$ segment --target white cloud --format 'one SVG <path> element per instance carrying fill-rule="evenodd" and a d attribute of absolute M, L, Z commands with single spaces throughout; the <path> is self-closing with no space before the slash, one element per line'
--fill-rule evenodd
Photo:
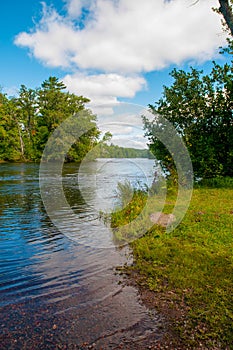
<path fill-rule="evenodd" d="M 135 148 L 141 148 L 145 149 L 146 148 L 147 140 L 144 136 L 144 133 L 143 126 L 139 127 L 134 125 L 134 124 L 129 125 L 128 123 L 121 123 L 114 115 L 114 119 L 116 119 L 115 123 L 111 122 L 109 117 L 109 123 L 103 124 L 100 123 L 100 129 L 104 135 L 105 132 L 111 132 L 112 136 L 111 142 L 120 146 L 130 147 Z"/>
<path fill-rule="evenodd" d="M 92 1 L 93 0 L 67 0 L 67 9 L 68 15 L 72 18 L 78 18 L 82 15 L 82 11 L 85 9 L 86 9 L 90 8 Z"/>
<path fill-rule="evenodd" d="M 57 13 L 55 9 L 48 7 L 44 4 L 42 18 L 32 31 L 19 33 L 15 40 L 16 45 L 29 48 L 31 54 L 46 65 L 53 67 L 59 67 L 74 72 L 65 76 L 64 80 L 69 89 L 103 102 L 116 102 L 117 97 L 133 97 L 137 91 L 145 87 L 145 81 L 139 75 L 173 64 L 178 64 L 186 60 L 204 60 L 213 58 L 218 47 L 224 43 L 225 37 L 222 33 L 220 16 L 212 11 L 212 7 L 218 4 L 217 0 L 201 0 L 192 6 L 194 0 L 174 0 L 170 1 L 156 0 L 146 0 L 142 1 L 128 0 L 66 0 L 66 15 L 62 16 Z"/>
<path fill-rule="evenodd" d="M 54 9 L 48 8 L 44 3 L 43 8 L 43 15 L 40 23 L 36 26 L 35 30 L 29 33 L 23 32 L 16 36 L 15 40 L 15 44 L 22 47 L 26 47 L 30 48 L 30 53 L 36 58 L 43 62 L 45 65 L 53 67 L 69 67 L 70 56 L 76 47 L 76 40 L 75 33 L 67 20 L 59 15 Z"/>
<path fill-rule="evenodd" d="M 81 29 L 77 22 L 71 21 L 70 15 L 80 17 L 83 5 L 90 5 L 90 1 L 69 0 L 67 4 L 67 17 L 62 17 L 54 10 L 44 6 L 43 16 L 40 22 L 31 33 L 20 33 L 16 38 L 15 43 L 20 46 L 29 47 L 33 55 L 48 65 L 65 67 L 75 65 L 82 69 L 96 69 L 108 72 L 114 72 L 137 73 L 161 68 L 170 63 L 178 63 L 190 58 L 201 59 L 211 58 L 218 46 L 223 43 L 224 36 L 218 35 L 221 31 L 220 16 L 213 12 L 211 8 L 214 4 L 212 0 L 201 0 L 192 7 L 192 0 L 175 0 L 167 2 L 160 0 L 144 0 L 143 3 L 132 0 L 95 0 L 90 8 L 91 16 L 86 18 L 85 26 Z"/>
<path fill-rule="evenodd" d="M 113 144 L 123 147 L 135 148 L 140 149 L 146 149 L 147 147 L 147 141 L 143 135 L 142 134 L 141 139 L 138 135 L 135 139 L 135 137 L 136 136 L 127 138 L 123 137 L 116 137 L 114 135 L 111 141 Z"/>
<path fill-rule="evenodd" d="M 108 131 L 113 135 L 111 142 L 120 146 L 132 147 L 137 148 L 146 148 L 147 139 L 143 136 L 145 132 L 143 126 L 142 118 L 141 116 L 146 114 L 150 114 L 145 108 L 139 105 L 126 103 L 121 103 L 116 105 L 112 109 L 112 114 L 105 115 L 104 116 L 102 112 L 98 117 L 98 125 L 101 131 L 104 133 Z"/>
<path fill-rule="evenodd" d="M 112 74 L 86 75 L 81 73 L 77 73 L 71 75 L 69 74 L 64 77 L 63 80 L 69 91 L 78 94 L 82 94 L 87 97 L 91 99 L 92 103 L 97 106 L 103 104 L 115 104 L 117 101 L 115 96 L 122 97 L 127 97 L 129 98 L 134 96 L 136 92 L 141 90 L 146 84 L 146 82 L 144 78 L 137 76 L 124 76 L 117 74 Z"/>

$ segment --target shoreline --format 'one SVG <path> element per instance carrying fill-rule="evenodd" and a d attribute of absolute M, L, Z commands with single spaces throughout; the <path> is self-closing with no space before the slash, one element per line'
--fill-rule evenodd
<path fill-rule="evenodd" d="M 139 296 L 140 300 L 145 307 L 150 311 L 154 311 L 158 313 L 162 320 L 163 324 L 161 327 L 161 331 L 162 335 L 161 339 L 153 345 L 151 345 L 150 349 L 158 349 L 163 350 L 168 349 L 185 350 L 187 349 L 194 350 L 209 349 L 203 346 L 202 341 L 197 344 L 189 344 L 185 343 L 185 340 L 180 338 L 178 333 L 176 329 L 181 323 L 185 324 L 187 317 L 187 306 L 181 301 L 176 300 L 177 296 L 175 293 L 155 292 L 149 289 L 145 281 L 145 276 L 143 276 L 137 271 L 133 270 L 132 271 L 130 267 L 130 271 L 126 271 L 125 284 L 133 287 L 137 289 Z M 214 347 L 210 350 L 219 350 L 219 347 Z"/>
<path fill-rule="evenodd" d="M 233 193 L 232 182 L 229 181 L 229 188 L 221 186 L 225 183 L 219 182 L 219 188 L 194 188 L 193 196 L 188 210 L 181 224 L 171 233 L 167 233 L 156 224 L 143 236 L 130 243 L 133 264 L 121 271 L 126 275 L 126 284 L 132 285 L 137 288 L 142 303 L 151 310 L 156 310 L 164 319 L 163 337 L 160 342 L 155 344 L 154 349 L 163 349 L 228 350 L 233 349 L 233 342 L 232 324 L 233 318 L 232 309 L 233 281 L 232 277 L 233 217 Z M 125 214 L 117 222 L 118 224 L 125 223 Z"/>

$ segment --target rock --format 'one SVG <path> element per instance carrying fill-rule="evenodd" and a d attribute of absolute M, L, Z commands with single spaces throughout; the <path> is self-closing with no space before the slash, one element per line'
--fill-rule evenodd
<path fill-rule="evenodd" d="M 161 212 L 156 212 L 151 214 L 150 215 L 150 220 L 155 224 L 159 225 L 163 227 L 166 227 L 172 224 L 176 219 L 174 215 L 172 214 L 165 214 Z"/>

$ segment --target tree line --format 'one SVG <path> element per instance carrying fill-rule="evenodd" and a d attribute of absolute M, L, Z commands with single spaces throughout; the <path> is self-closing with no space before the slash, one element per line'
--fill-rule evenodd
<path fill-rule="evenodd" d="M 151 152 L 147 149 L 139 149 L 127 147 L 123 147 L 116 145 L 112 143 L 109 145 L 105 143 L 100 143 L 98 144 L 97 157 L 100 158 L 146 158 L 153 159 L 154 157 Z"/>
<path fill-rule="evenodd" d="M 8 98 L 6 94 L 0 93 L 0 161 L 40 161 L 45 146 L 51 134 L 64 120 L 73 115 L 77 115 L 77 123 L 81 123 L 88 131 L 77 140 L 72 146 L 66 156 L 66 161 L 80 161 L 89 150 L 97 143 L 100 132 L 96 123 L 96 116 L 89 110 L 85 107 L 85 103 L 90 102 L 87 98 L 66 92 L 66 86 L 55 77 L 50 77 L 44 81 L 38 89 L 27 88 L 25 85 L 21 85 L 19 92 L 18 97 Z M 60 154 L 53 154 L 54 160 Z"/>

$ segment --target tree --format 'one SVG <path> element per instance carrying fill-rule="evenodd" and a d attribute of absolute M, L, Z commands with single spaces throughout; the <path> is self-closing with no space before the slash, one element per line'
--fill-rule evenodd
<path fill-rule="evenodd" d="M 49 137 L 56 128 L 65 120 L 72 115 L 77 114 L 85 109 L 85 103 L 89 102 L 89 100 L 81 96 L 77 96 L 65 91 L 66 87 L 63 82 L 60 82 L 58 78 L 54 77 L 50 77 L 42 83 L 41 88 L 38 89 L 37 94 L 37 103 L 38 107 L 37 114 L 36 142 L 37 148 L 37 157 L 40 157 L 47 142 Z M 61 141 L 57 140 L 57 146 L 56 151 L 58 153 L 50 156 L 54 159 L 59 158 L 62 151 L 62 146 Z M 67 160 L 72 161 L 74 160 L 77 161 L 79 157 L 74 153 L 79 151 L 76 148 L 76 151 L 69 151 L 72 155 L 67 155 Z"/>
<path fill-rule="evenodd" d="M 66 86 L 55 77 L 50 77 L 44 81 L 39 89 L 32 89 L 28 88 L 24 85 L 21 86 L 18 97 L 10 99 L 5 95 L 0 92 L 0 160 L 13 161 L 40 161 L 45 146 L 49 138 L 55 130 L 60 124 L 71 116 L 75 116 L 68 125 L 70 134 L 75 130 L 80 130 L 79 136 L 76 141 L 71 147 L 66 157 L 66 161 L 81 161 L 85 155 L 97 142 L 100 133 L 96 124 L 96 117 L 85 107 L 85 103 L 90 102 L 87 98 L 66 92 Z M 60 159 L 63 152 L 64 146 L 63 142 L 67 143 L 65 131 L 63 129 L 62 134 L 54 140 L 54 152 L 49 158 L 53 160 Z"/>
<path fill-rule="evenodd" d="M 85 132 L 71 148 L 66 157 L 66 161 L 80 161 L 91 148 L 97 140 L 99 133 L 96 123 L 96 116 L 92 114 L 89 110 L 85 108 L 85 104 L 90 100 L 82 96 L 78 96 L 65 91 L 66 86 L 55 77 L 49 77 L 49 79 L 44 81 L 38 91 L 38 110 L 37 147 L 41 154 L 50 135 L 63 121 L 72 116 L 76 115 L 76 124 L 74 130 L 77 126 L 81 129 L 85 130 Z M 62 153 L 63 146 L 61 141 L 62 134 L 59 141 L 58 137 L 56 140 L 57 145 L 54 145 L 54 149 L 55 153 L 50 155 L 52 160 L 59 159 Z M 70 132 L 72 132 L 72 128 L 70 128 Z"/>
<path fill-rule="evenodd" d="M 40 89 L 38 89 L 38 127 L 46 126 L 48 130 L 48 136 L 67 116 L 66 94 L 62 91 L 66 89 L 66 86 L 55 77 L 49 77 L 49 79 L 45 80 L 42 84 Z"/>
<path fill-rule="evenodd" d="M 18 109 L 18 116 L 20 120 L 21 124 L 22 133 L 22 137 L 25 148 L 25 157 L 28 159 L 36 159 L 35 137 L 36 133 L 37 121 L 37 107 L 38 109 L 37 100 L 37 91 L 33 89 L 29 88 L 28 89 L 25 85 L 21 85 L 19 92 L 19 97 L 14 100 Z"/>
<path fill-rule="evenodd" d="M 18 121 L 17 107 L 14 100 L 9 100 L 5 94 L 0 93 L 0 146 L 1 144 L 0 151 L 0 159 L 6 161 L 15 161 L 24 160 L 24 146 L 22 138 L 22 130 L 19 119 Z"/>
<path fill-rule="evenodd" d="M 175 174 L 175 167 L 172 156 L 156 136 L 155 130 L 164 127 L 160 117 L 161 116 L 171 122 L 184 142 L 190 154 L 193 165 L 195 175 L 198 177 L 233 176 L 233 66 L 228 64 L 221 67 L 215 63 L 210 75 L 203 75 L 203 72 L 192 68 L 190 72 L 174 69 L 171 73 L 175 83 L 170 87 L 164 87 L 163 97 L 154 105 L 149 105 L 150 109 L 155 115 L 155 119 L 151 122 L 144 116 L 144 125 L 149 141 L 151 150 L 161 163 L 162 167 L 173 175 Z"/>

